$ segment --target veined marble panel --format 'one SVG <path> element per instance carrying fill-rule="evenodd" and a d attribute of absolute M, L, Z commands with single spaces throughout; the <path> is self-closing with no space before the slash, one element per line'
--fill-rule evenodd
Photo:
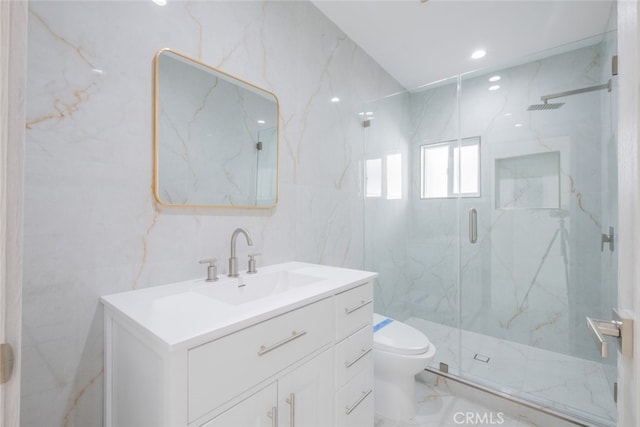
<path fill-rule="evenodd" d="M 89 427 L 102 425 L 103 349 L 101 295 L 205 276 L 206 271 L 198 260 L 217 256 L 221 274 L 225 274 L 230 235 L 237 226 L 247 227 L 256 246 L 250 248 L 238 243 L 238 257 L 241 270 L 249 252 L 261 252 L 257 266 L 293 260 L 363 268 L 363 207 L 361 195 L 362 123 L 358 114 L 366 101 L 400 91 L 399 85 L 309 2 L 252 1 L 170 2 L 163 8 L 151 2 L 29 1 L 26 148 L 22 417 L 22 426 L 60 425 Z M 269 211 L 164 209 L 154 205 L 152 194 L 152 62 L 157 50 L 169 47 L 275 93 L 280 101 L 280 195 L 278 207 Z"/>

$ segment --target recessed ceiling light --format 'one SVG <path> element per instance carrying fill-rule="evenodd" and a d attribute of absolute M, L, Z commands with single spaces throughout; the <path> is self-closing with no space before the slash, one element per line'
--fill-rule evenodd
<path fill-rule="evenodd" d="M 262 125 L 266 123 L 265 120 L 257 120 L 257 123 Z"/>
<path fill-rule="evenodd" d="M 493 85 L 489 87 L 489 90 L 492 91 L 498 90 L 500 87 L 500 85 Z"/>
<path fill-rule="evenodd" d="M 482 58 L 486 55 L 486 51 L 481 49 L 474 51 L 471 56 L 472 59 L 478 59 Z"/>
<path fill-rule="evenodd" d="M 160 6 L 165 6 L 167 4 L 167 0 L 152 0 L 154 3 Z"/>
<path fill-rule="evenodd" d="M 489 78 L 489 82 L 496 82 L 500 80 L 501 80 L 501 76 L 497 75 L 496 75 L 494 76 L 493 76 Z"/>
<path fill-rule="evenodd" d="M 521 127 L 524 126 L 520 123 L 518 123 L 513 126 L 517 127 Z"/>
<path fill-rule="evenodd" d="M 340 98 L 336 97 L 332 97 L 334 98 L 331 98 L 331 102 L 333 103 L 337 103 L 340 102 Z"/>

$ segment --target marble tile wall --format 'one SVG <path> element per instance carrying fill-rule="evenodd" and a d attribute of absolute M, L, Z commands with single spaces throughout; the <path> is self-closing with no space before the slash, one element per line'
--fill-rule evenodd
<path fill-rule="evenodd" d="M 369 132 L 388 132 L 395 127 L 410 143 L 410 201 L 404 213 L 407 241 L 385 240 L 387 229 L 367 236 L 366 265 L 383 265 L 378 287 L 382 298 L 377 309 L 401 319 L 414 316 L 570 355 L 597 359 L 598 355 L 584 326 L 584 316 L 607 316 L 602 300 L 601 276 L 608 274 L 601 262 L 600 233 L 609 227 L 601 217 L 610 204 L 601 199 L 611 189 L 601 178 L 603 174 L 615 175 L 615 163 L 601 163 L 602 150 L 616 142 L 614 137 L 601 121 L 606 105 L 611 105 L 611 94 L 605 90 L 567 97 L 553 102 L 566 102 L 559 110 L 527 111 L 528 105 L 540 103 L 540 96 L 601 84 L 609 67 L 612 42 L 600 39 L 560 54 L 556 52 L 492 73 L 479 73 L 448 81 L 423 91 L 400 95 L 410 99 L 402 105 L 408 124 L 402 128 L 393 124 L 394 115 L 381 115 L 392 101 L 369 104 L 377 119 Z M 460 199 L 419 199 L 420 145 L 453 140 L 481 136 L 481 197 Z M 532 162 L 531 153 L 538 159 L 558 158 L 551 169 L 537 166 L 523 170 L 539 170 L 539 176 L 523 177 L 517 187 L 507 182 L 495 184 L 496 164 L 501 158 Z M 496 188 L 524 189 L 526 198 L 515 204 L 526 204 L 525 209 L 502 209 L 498 206 L 505 200 L 513 204 L 522 195 L 497 193 Z M 469 208 L 478 210 L 478 242 L 473 246 L 467 241 Z M 383 248 L 387 252 L 406 253 L 406 257 L 383 257 L 369 248 Z M 374 213 L 379 217 L 385 214 L 385 222 L 394 213 L 387 202 Z M 489 91 L 489 76 L 501 75 L 500 90 Z M 365 218 L 373 218 L 367 201 Z M 384 277 L 394 277 L 393 281 L 386 283 Z"/>
<path fill-rule="evenodd" d="M 261 255 L 259 265 L 294 260 L 353 267 L 363 267 L 363 205 L 361 194 L 362 122 L 357 112 L 365 102 L 401 90 L 398 84 L 308 2 L 227 2 L 171 1 L 162 8 L 150 1 L 122 2 L 92 1 L 29 1 L 25 196 L 22 426 L 102 426 L 103 349 L 102 312 L 98 299 L 101 295 L 204 276 L 206 272 L 197 260 L 217 256 L 224 273 L 231 231 L 240 225 L 248 228 Z M 280 204 L 268 211 L 218 210 L 167 210 L 155 206 L 152 195 L 152 58 L 158 49 L 170 47 L 274 92 L 280 100 Z M 249 249 L 238 244 L 238 259 L 245 259 Z M 336 95 L 340 103 L 329 102 Z"/>

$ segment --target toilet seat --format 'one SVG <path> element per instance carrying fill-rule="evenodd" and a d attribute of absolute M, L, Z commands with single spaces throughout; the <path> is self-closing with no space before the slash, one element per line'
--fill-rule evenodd
<path fill-rule="evenodd" d="M 408 325 L 390 318 L 374 313 L 374 348 L 383 351 L 404 355 L 416 355 L 425 353 L 430 350 L 431 344 L 426 336 L 416 329 Z"/>

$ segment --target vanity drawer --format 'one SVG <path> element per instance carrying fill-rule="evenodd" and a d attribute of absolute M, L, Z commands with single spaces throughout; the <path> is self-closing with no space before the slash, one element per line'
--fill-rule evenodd
<path fill-rule="evenodd" d="M 336 320 L 336 337 L 337 341 L 341 340 L 350 335 L 365 325 L 372 322 L 373 312 L 373 306 L 372 302 L 373 296 L 373 290 L 371 282 L 344 292 L 337 295 L 335 308 Z"/>
<path fill-rule="evenodd" d="M 372 350 L 373 340 L 372 325 L 368 324 L 353 335 L 336 345 L 335 352 L 336 385 L 338 388 L 350 381 L 354 376 L 364 369 L 371 369 L 373 358 Z"/>
<path fill-rule="evenodd" d="M 332 299 L 328 298 L 273 318 L 192 349 L 188 353 L 188 417 L 190 422 L 198 418 L 258 383 L 266 379 L 300 359 L 332 341 L 334 326 L 332 312 L 333 308 Z"/>
<path fill-rule="evenodd" d="M 336 419 L 336 425 L 339 427 L 370 427 L 374 425 L 374 417 L 373 370 L 364 370 L 357 375 L 353 380 L 348 383 L 337 392 Z"/>

